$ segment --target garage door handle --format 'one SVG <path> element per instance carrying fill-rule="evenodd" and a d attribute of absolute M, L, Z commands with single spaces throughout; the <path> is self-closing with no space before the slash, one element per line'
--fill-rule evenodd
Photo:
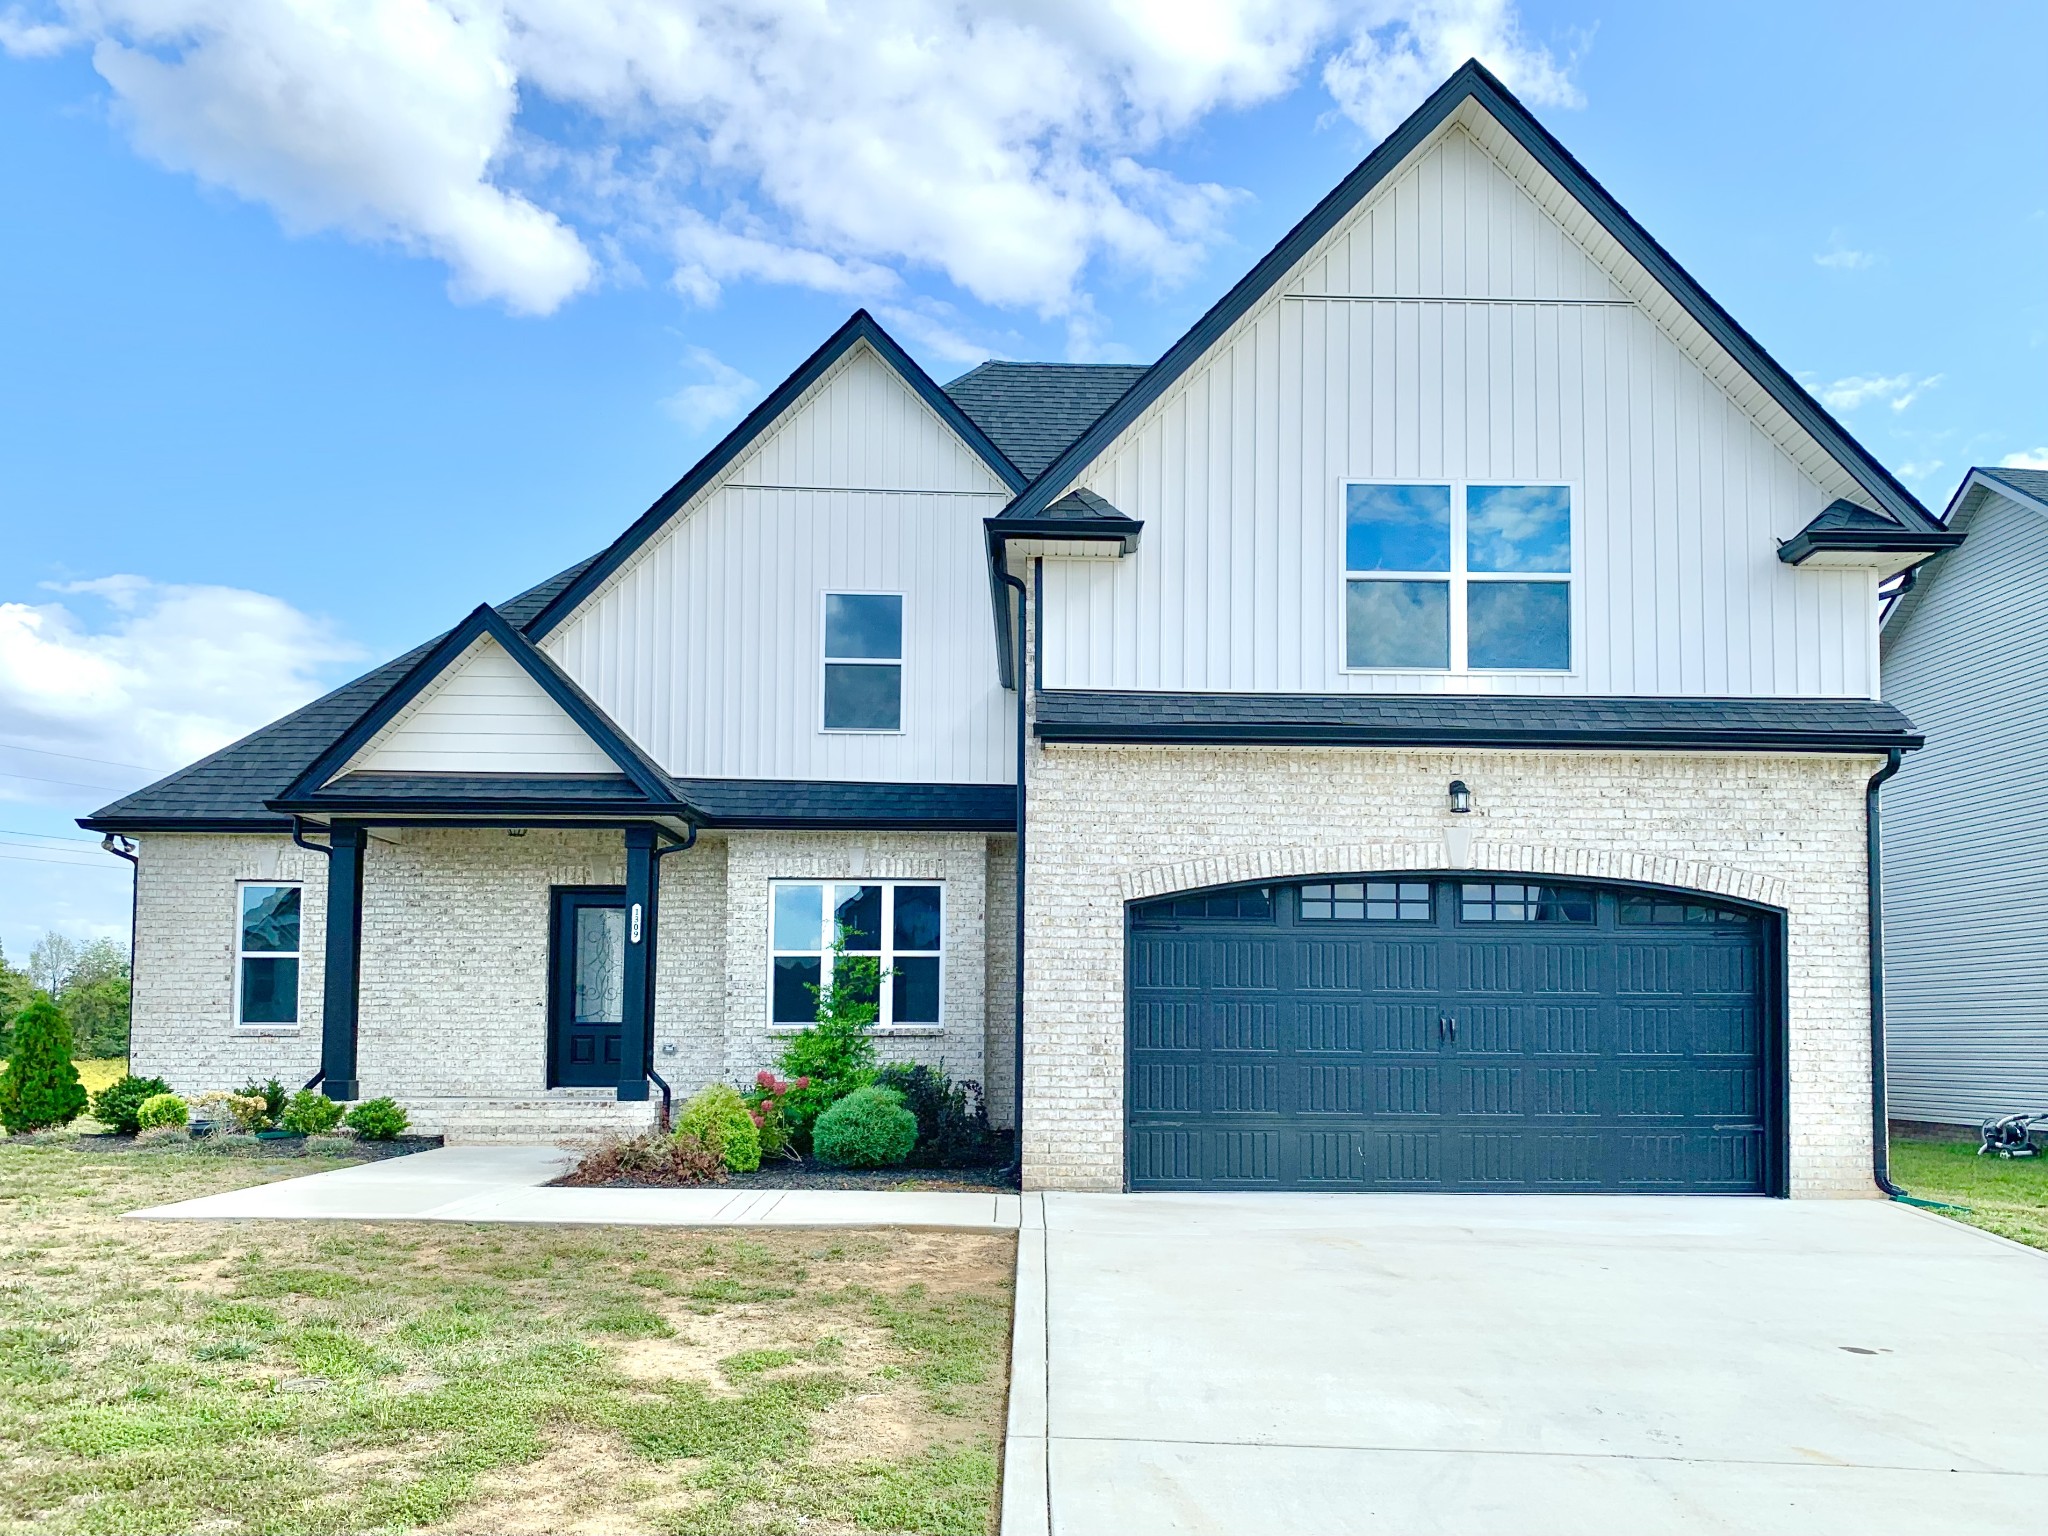
<path fill-rule="evenodd" d="M 1457 1023 L 1454 1017 L 1446 1015 L 1439 1015 L 1439 1037 L 1440 1041 L 1447 1037 L 1455 1043 Z"/>

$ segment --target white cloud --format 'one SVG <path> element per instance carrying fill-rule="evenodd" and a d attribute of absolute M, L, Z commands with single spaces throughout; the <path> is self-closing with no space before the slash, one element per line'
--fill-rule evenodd
<path fill-rule="evenodd" d="M 2048 444 L 2029 450 L 2023 450 L 2007 454 L 1999 460 L 1999 467 L 2048 470 Z"/>
<path fill-rule="evenodd" d="M 1940 374 L 1916 378 L 1907 372 L 1895 375 L 1869 375 L 1844 377 L 1818 389 L 1820 401 L 1831 411 L 1853 411 L 1867 404 L 1882 401 L 1896 412 L 1905 410 L 1925 391 L 1939 385 L 1945 376 Z"/>
<path fill-rule="evenodd" d="M 684 387 L 663 402 L 670 413 L 693 433 L 701 433 L 712 427 L 725 425 L 738 417 L 743 407 L 753 399 L 758 387 L 755 381 L 702 347 L 693 346 L 686 349 L 686 360 L 707 376 L 701 381 Z"/>
<path fill-rule="evenodd" d="M 1900 465 L 1901 476 L 1908 481 L 1924 482 L 1930 479 L 1944 467 L 1944 461 L 1939 459 L 1923 461 L 1908 461 Z"/>
<path fill-rule="evenodd" d="M 1584 102 L 1563 66 L 1546 49 L 1525 40 L 1513 7 L 1507 0 L 1422 0 L 1418 3 L 1373 5 L 1348 44 L 1325 64 L 1322 79 L 1342 112 L 1376 138 L 1384 137 L 1467 57 L 1480 58 L 1516 93 L 1533 104 L 1576 107 Z"/>
<path fill-rule="evenodd" d="M 0 14 L 0 51 L 17 58 L 49 57 L 63 51 L 79 42 L 81 37 L 69 27 L 61 24 L 29 21 L 18 6 L 11 6 Z"/>
<path fill-rule="evenodd" d="M 789 284 L 870 299 L 899 295 L 912 271 L 935 273 L 983 302 L 1087 322 L 1089 284 L 1098 268 L 1169 283 L 1189 273 L 1217 238 L 1235 192 L 1171 175 L 1147 158 L 1205 117 L 1266 102 L 1318 74 L 1341 113 L 1380 135 L 1468 55 L 1477 55 L 1537 105 L 1577 104 L 1567 62 L 1524 36 L 1511 0 L 988 0 L 264 0 L 45 0 L 39 18 L 8 11 L 0 46 L 42 53 L 83 38 L 143 152 L 275 209 L 291 230 L 333 230 L 432 256 L 448 265 L 456 294 L 545 314 L 599 279 L 600 265 L 629 270 L 654 253 L 686 296 L 707 304 L 735 280 Z"/>
<path fill-rule="evenodd" d="M 229 587 L 159 584 L 131 574 L 49 586 L 62 601 L 0 604 L 0 799 L 92 808 L 220 747 L 318 695 L 327 667 L 359 656 L 329 625 L 273 596 Z"/>
<path fill-rule="evenodd" d="M 1814 255 L 1813 259 L 1816 264 L 1826 268 L 1841 270 L 1859 270 L 1874 266 L 1879 259 L 1872 253 L 1851 249 L 1837 247 Z"/>

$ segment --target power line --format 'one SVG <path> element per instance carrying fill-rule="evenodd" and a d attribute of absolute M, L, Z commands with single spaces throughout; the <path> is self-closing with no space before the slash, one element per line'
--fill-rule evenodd
<path fill-rule="evenodd" d="M 0 777 L 14 778 L 33 782 L 119 793 L 119 786 L 59 780 L 16 773 L 6 770 L 0 770 Z"/>
<path fill-rule="evenodd" d="M 101 862 L 93 861 L 38 857 L 28 854 L 0 852 L 0 859 L 7 859 L 21 862 L 36 862 L 61 865 L 68 867 L 103 870 L 109 872 L 120 872 L 112 866 Z"/>
<path fill-rule="evenodd" d="M 50 841 L 65 841 L 98 843 L 99 839 L 81 834 L 39 834 L 20 829 L 0 828 L 0 835 L 22 837 Z"/>
<path fill-rule="evenodd" d="M 144 765 L 140 765 L 60 752 L 11 742 L 0 742 L 0 747 L 9 750 L 21 751 L 110 766 L 134 769 L 138 771 L 149 771 Z"/>

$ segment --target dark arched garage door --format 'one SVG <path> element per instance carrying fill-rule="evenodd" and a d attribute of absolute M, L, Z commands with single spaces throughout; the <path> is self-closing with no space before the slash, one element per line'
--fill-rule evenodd
<path fill-rule="evenodd" d="M 1337 878 L 1186 893 L 1130 907 L 1128 973 L 1128 1180 L 1133 1189 L 1231 1188 L 1782 1193 L 1782 1054 L 1774 919 L 1700 895 L 1621 887 L 1413 876 Z"/>

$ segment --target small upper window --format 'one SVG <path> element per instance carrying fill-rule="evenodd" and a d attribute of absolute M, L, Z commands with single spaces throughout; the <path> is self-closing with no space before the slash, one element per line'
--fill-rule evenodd
<path fill-rule="evenodd" d="M 823 689 L 822 725 L 828 731 L 900 732 L 902 717 L 903 599 L 899 594 L 826 594 L 824 602 Z"/>
<path fill-rule="evenodd" d="M 250 884 L 240 885 L 236 948 L 236 1023 L 243 1025 L 294 1025 L 299 1021 L 298 989 L 301 940 L 301 886 L 294 884 Z"/>
<path fill-rule="evenodd" d="M 1463 883 L 1460 888 L 1460 918 L 1465 921 L 1569 923 L 1592 923 L 1595 918 L 1595 902 L 1591 891 L 1556 886 L 1515 883 Z"/>
<path fill-rule="evenodd" d="M 1566 485 L 1346 484 L 1344 488 L 1344 658 L 1346 667 L 1361 670 L 1472 671 L 1569 671 L 1571 664 L 1572 495 Z"/>
<path fill-rule="evenodd" d="M 1749 913 L 1669 896 L 1643 894 L 1623 896 L 1618 903 L 1618 921 L 1626 925 L 1710 924 L 1723 925 L 1745 924 L 1752 920 Z"/>
<path fill-rule="evenodd" d="M 1300 916 L 1307 921 L 1427 921 L 1431 918 L 1430 888 L 1427 882 L 1370 881 L 1305 885 L 1301 889 Z"/>

